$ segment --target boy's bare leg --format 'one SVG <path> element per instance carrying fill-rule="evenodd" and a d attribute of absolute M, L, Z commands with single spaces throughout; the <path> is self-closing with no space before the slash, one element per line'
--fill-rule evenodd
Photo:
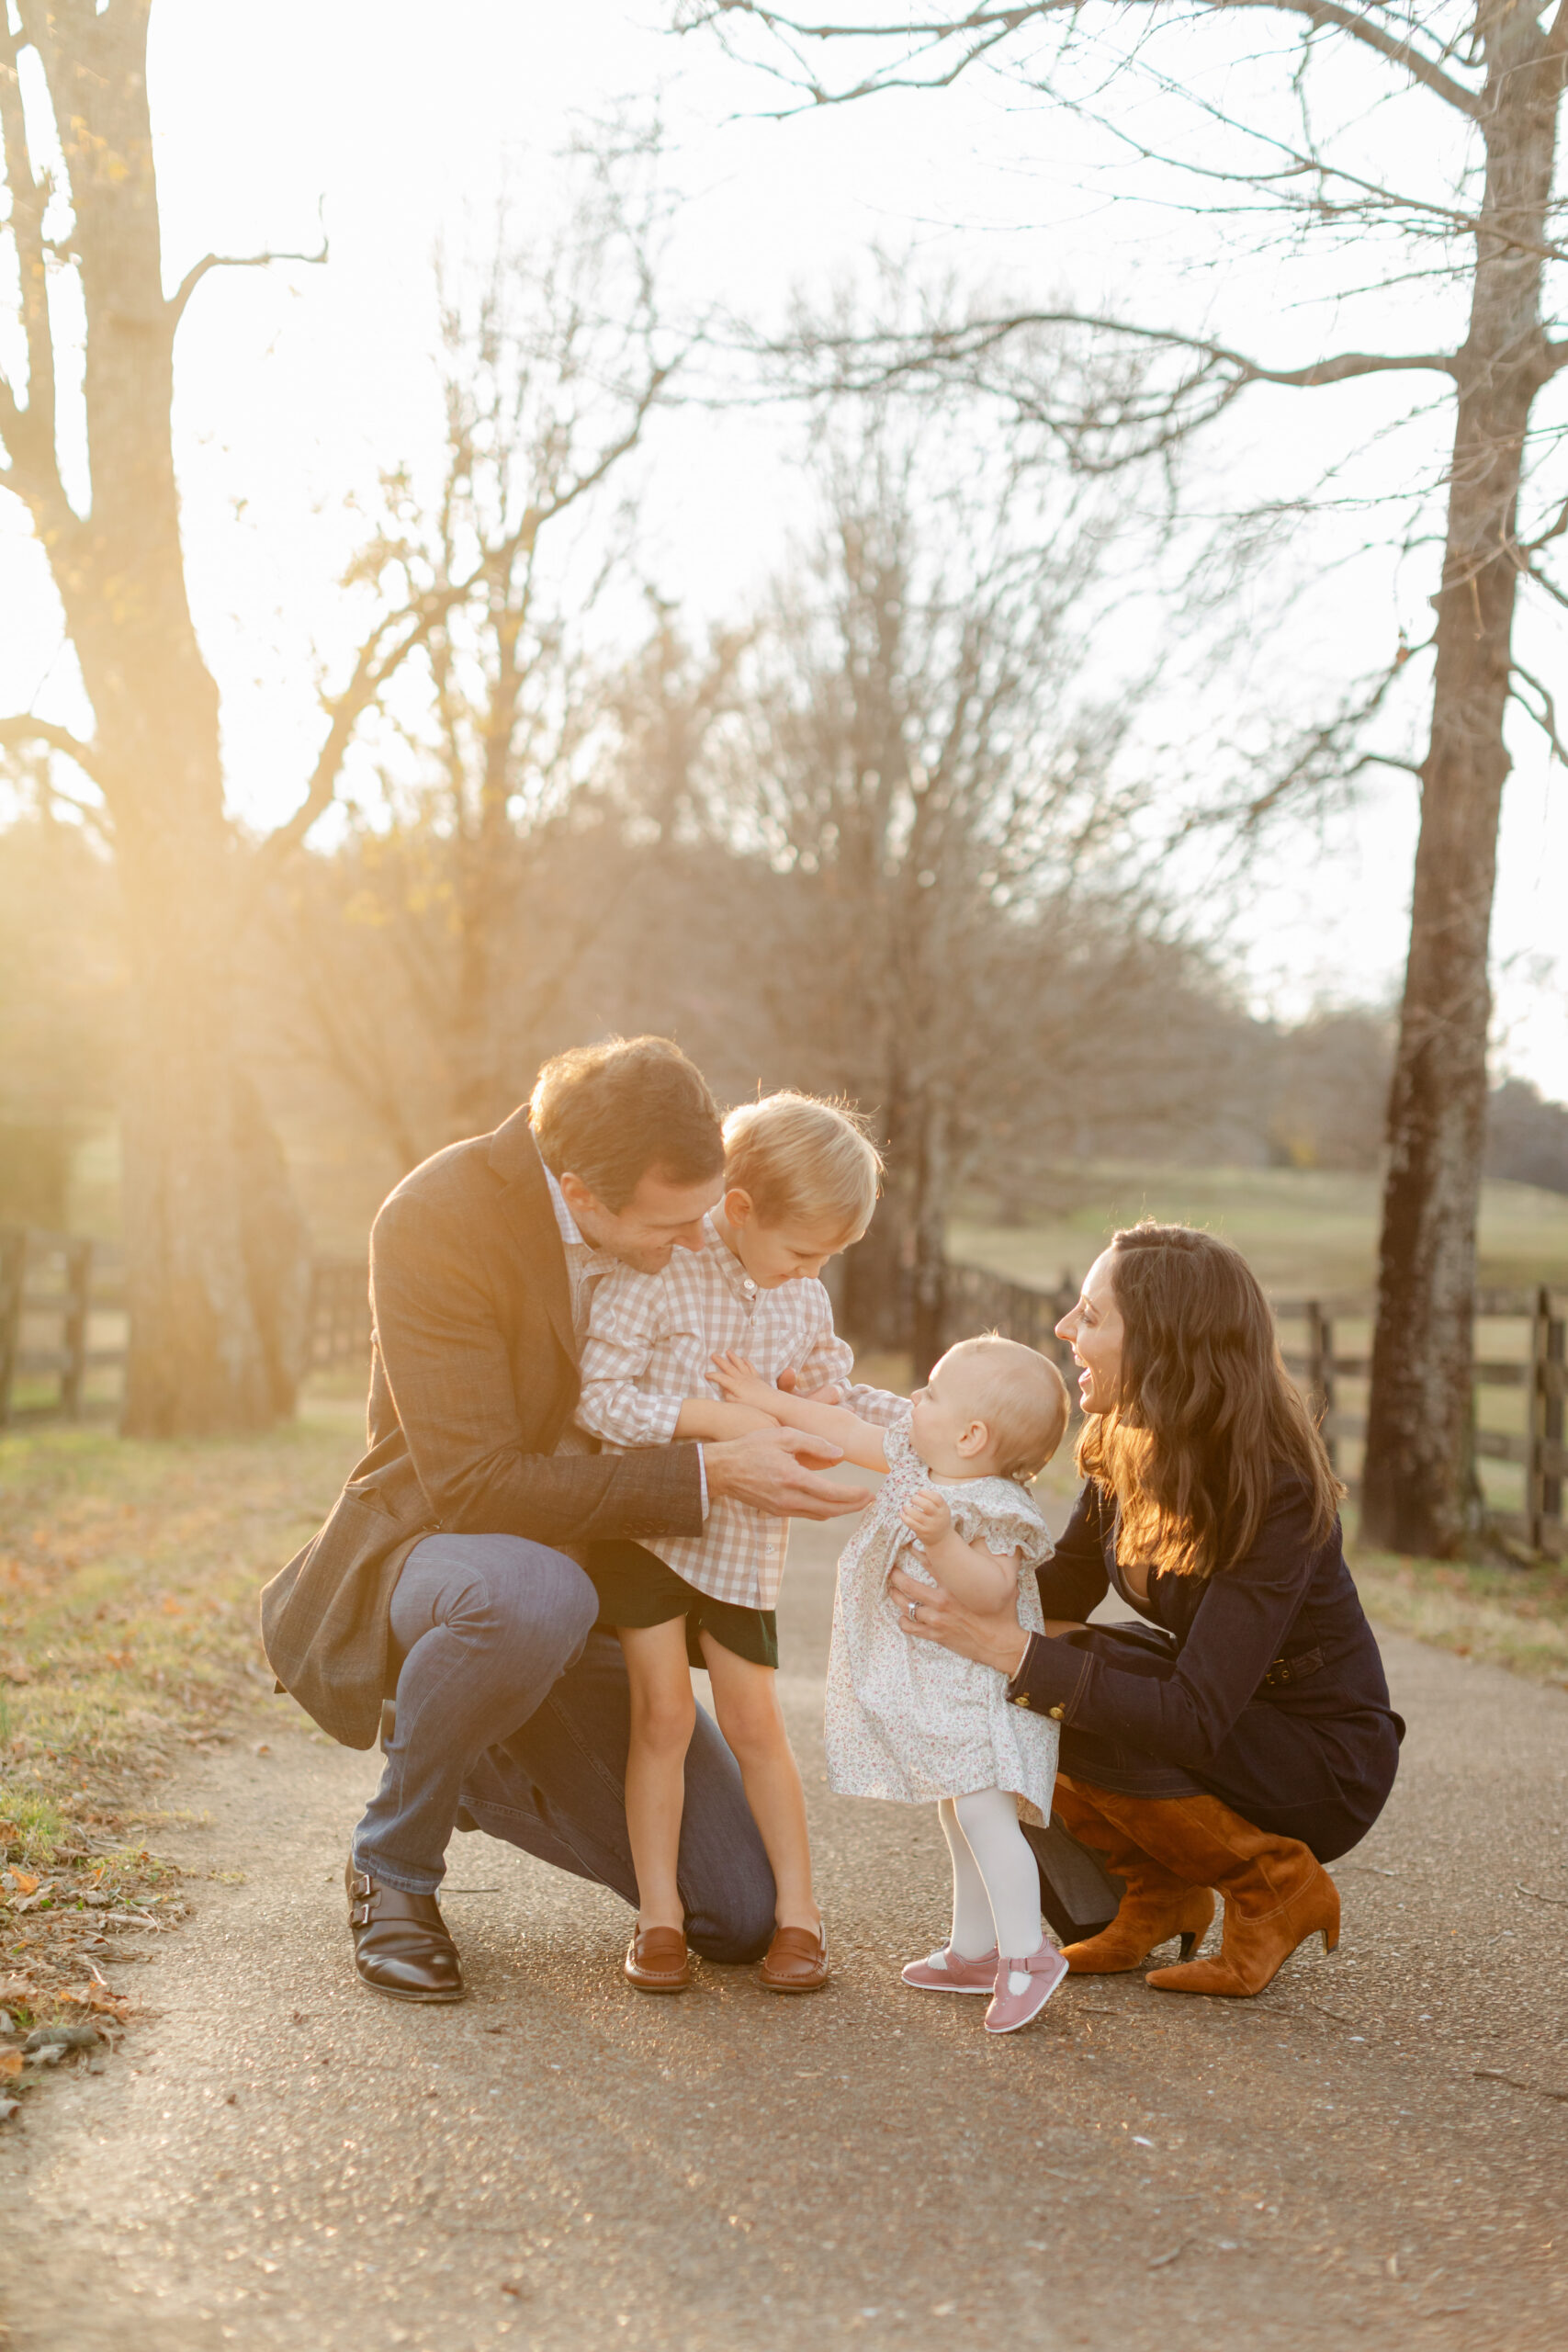
<path fill-rule="evenodd" d="M 687 1653 L 685 1619 L 679 1617 L 655 1626 L 616 1628 L 626 1660 L 630 1694 L 630 1736 L 625 1781 L 627 1831 L 638 1889 L 638 1927 L 683 1928 L 684 1914 L 676 1879 L 684 1789 L 684 1762 L 696 1718 Z"/>
<path fill-rule="evenodd" d="M 820 1930 L 820 1913 L 813 1897 L 809 1846 L 803 1788 L 797 1765 L 789 1744 L 779 1702 L 775 1671 L 740 1657 L 714 1640 L 705 1628 L 699 1638 L 709 1672 L 718 1724 L 739 1766 L 747 1799 L 759 1829 L 776 1881 L 776 1925 Z"/>

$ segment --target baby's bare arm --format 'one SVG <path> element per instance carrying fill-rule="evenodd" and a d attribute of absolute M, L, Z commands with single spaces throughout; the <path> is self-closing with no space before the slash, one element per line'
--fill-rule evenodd
<path fill-rule="evenodd" d="M 788 1427 L 829 1439 L 840 1448 L 845 1458 L 863 1467 L 880 1471 L 887 1467 L 882 1430 L 844 1408 L 818 1404 L 767 1384 L 744 1359 L 731 1353 L 719 1353 L 713 1358 L 713 1376 L 733 1404 L 770 1416 Z"/>
<path fill-rule="evenodd" d="M 718 1442 L 749 1436 L 761 1430 L 777 1428 L 781 1423 L 779 1415 L 706 1396 L 682 1400 L 673 1433 L 674 1439 Z"/>
<path fill-rule="evenodd" d="M 924 1563 L 937 1581 L 961 1604 L 987 1614 L 1000 1609 L 1016 1590 L 1021 1554 L 997 1555 L 978 1543 L 967 1544 L 956 1533 L 947 1502 L 935 1490 L 926 1487 L 912 1497 L 900 1516 L 919 1540 Z"/>

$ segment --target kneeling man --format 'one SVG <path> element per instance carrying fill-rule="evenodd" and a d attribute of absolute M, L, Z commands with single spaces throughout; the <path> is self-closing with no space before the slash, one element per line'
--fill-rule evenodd
<path fill-rule="evenodd" d="M 775 1515 L 826 1519 L 863 1508 L 867 1498 L 804 1464 L 831 1463 L 838 1450 L 784 1428 L 734 1440 L 601 1455 L 574 1428 L 579 1358 L 595 1280 L 615 1262 L 660 1272 L 676 1248 L 700 1249 L 703 1216 L 721 1197 L 723 1153 L 718 1114 L 703 1078 L 669 1040 L 645 1038 L 571 1051 L 544 1067 L 528 1104 L 491 1134 L 454 1145 L 412 1170 L 381 1207 L 371 1236 L 372 1356 L 367 1449 L 321 1531 L 262 1594 L 263 1641 L 278 1680 L 335 1739 L 368 1748 L 381 1729 L 384 1699 L 396 1702 L 380 1786 L 355 1832 L 346 1875 L 357 1973 L 368 1986 L 403 2000 L 450 2001 L 463 1996 L 460 1963 L 435 1898 L 453 1827 L 478 1827 L 637 1901 L 623 1804 L 630 1708 L 619 1643 L 595 1628 L 596 1593 L 569 1549 L 597 1539 L 698 1534 L 711 1500 L 726 1494 Z M 691 1945 L 710 1959 L 741 1962 L 761 1955 L 774 1925 L 773 1879 L 729 1750 L 700 1711 L 688 1760 L 679 1875 Z"/>

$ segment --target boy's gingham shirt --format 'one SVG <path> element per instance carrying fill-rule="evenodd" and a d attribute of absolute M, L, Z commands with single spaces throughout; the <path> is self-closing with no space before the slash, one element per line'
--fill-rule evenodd
<path fill-rule="evenodd" d="M 714 1352 L 739 1352 L 769 1382 L 792 1370 L 804 1392 L 835 1382 L 844 1389 L 843 1405 L 864 1419 L 886 1426 L 909 1408 L 906 1398 L 852 1384 L 853 1352 L 834 1332 L 830 1300 L 820 1281 L 798 1279 L 770 1289 L 760 1288 L 721 1238 L 710 1219 L 705 1220 L 703 1249 L 696 1252 L 676 1249 L 664 1273 L 646 1277 L 618 1264 L 595 1283 L 583 1356 L 578 1419 L 583 1428 L 619 1450 L 670 1442 L 683 1400 L 722 1394 L 711 1375 Z M 753 1608 L 774 1607 L 784 1566 L 788 1523 L 723 1496 L 712 1501 L 702 1538 L 649 1537 L 644 1545 L 700 1591 L 723 1601 Z"/>

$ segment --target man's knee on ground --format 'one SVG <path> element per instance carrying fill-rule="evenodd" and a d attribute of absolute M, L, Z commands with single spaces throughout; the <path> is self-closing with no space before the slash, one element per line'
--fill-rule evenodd
<path fill-rule="evenodd" d="M 743 1880 L 728 1887 L 720 1903 L 698 1915 L 689 1908 L 686 1928 L 689 1945 L 703 1958 L 723 1963 L 742 1964 L 758 1961 L 766 1951 L 775 1928 L 776 1894 L 772 1876 L 764 1864 L 761 1871 L 747 1872 Z"/>

